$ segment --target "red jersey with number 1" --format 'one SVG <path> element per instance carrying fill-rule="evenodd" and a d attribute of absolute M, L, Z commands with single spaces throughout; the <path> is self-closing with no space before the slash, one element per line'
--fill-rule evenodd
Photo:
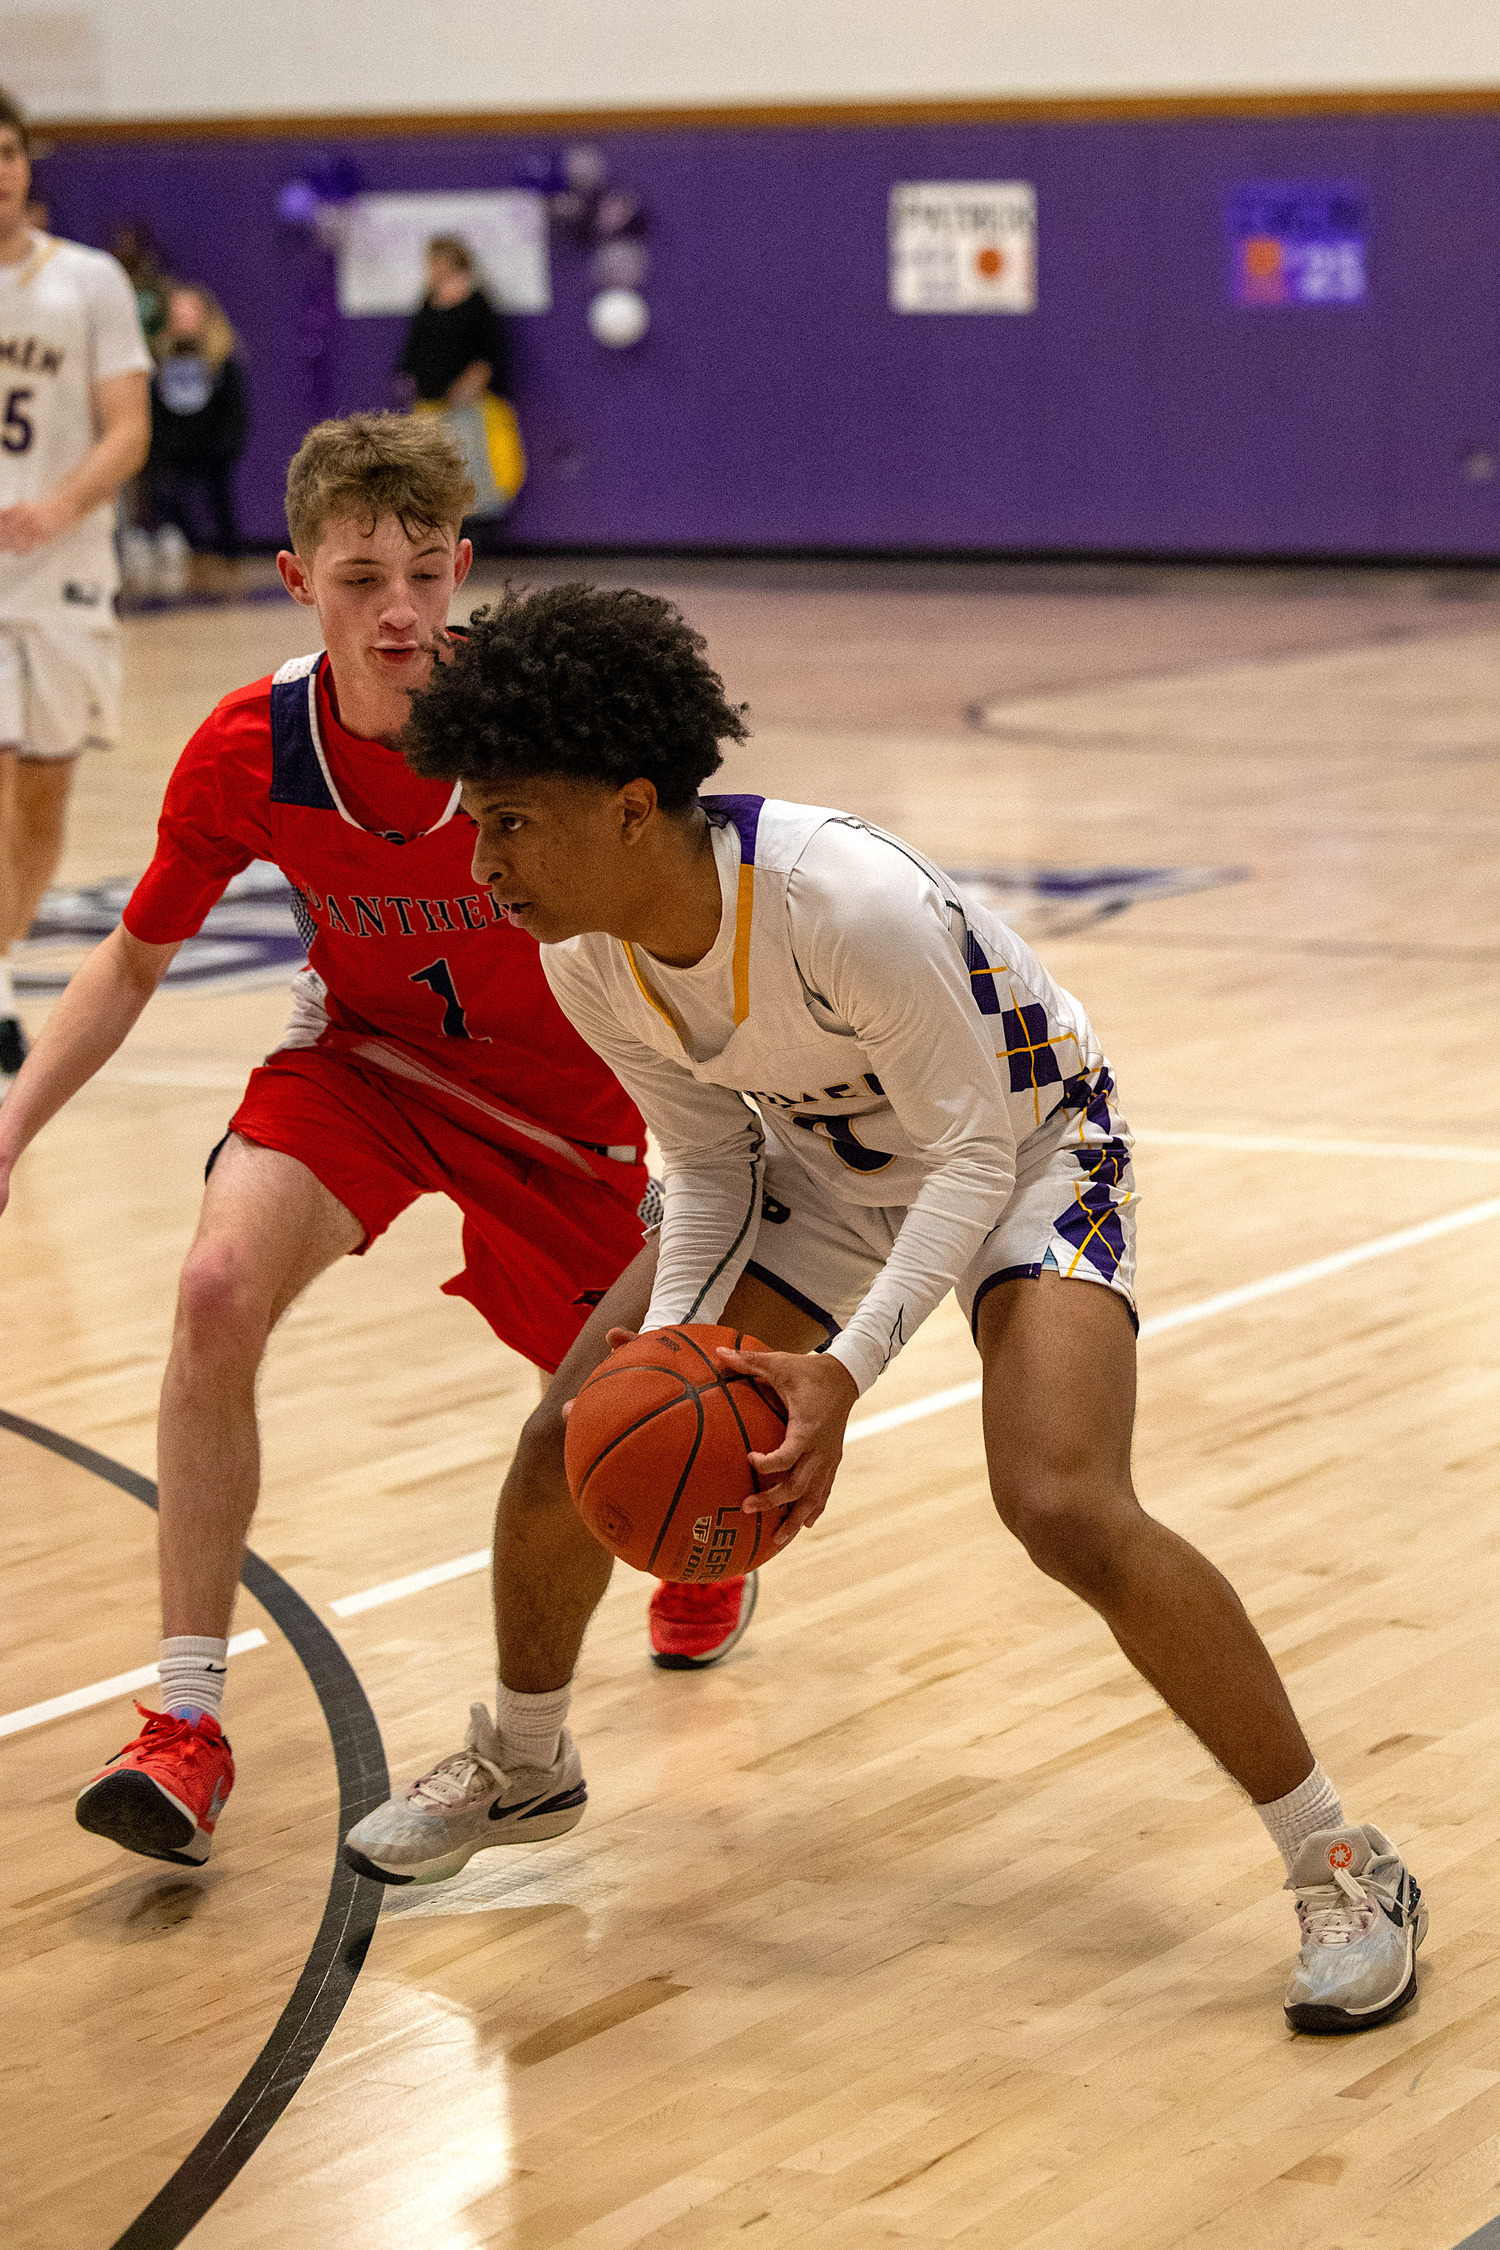
<path fill-rule="evenodd" d="M 223 700 L 185 748 L 166 789 L 154 858 L 124 910 L 125 927 L 146 944 L 169 944 L 193 936 L 231 878 L 257 859 L 277 864 L 295 889 L 295 909 L 313 968 L 326 990 L 327 1027 L 317 1041 L 401 1079 L 414 1096 L 432 1101 L 515 1151 L 566 1170 L 602 1172 L 595 1158 L 634 1162 L 644 1155 L 645 1131 L 639 1113 L 607 1068 L 572 1028 L 549 993 L 534 940 L 504 920 L 471 875 L 473 827 L 457 810 L 457 789 L 413 775 L 398 752 L 348 734 L 338 723 L 324 655 L 299 659 Z"/>

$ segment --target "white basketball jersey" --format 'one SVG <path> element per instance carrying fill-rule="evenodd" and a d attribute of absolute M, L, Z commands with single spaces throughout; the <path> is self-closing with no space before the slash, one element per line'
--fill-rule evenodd
<path fill-rule="evenodd" d="M 79 463 L 96 438 L 91 386 L 98 380 L 151 367 L 128 277 L 113 257 L 82 245 L 34 234 L 32 252 L 20 266 L 0 266 L 0 508 L 43 499 Z M 23 555 L 0 552 L 0 616 L 15 618 L 71 616 L 92 630 L 112 624 L 111 598 L 118 582 L 113 543 L 114 503 L 108 500 L 50 545 Z"/>
<path fill-rule="evenodd" d="M 920 1146 L 879 1073 L 887 1069 L 808 981 L 788 909 L 789 880 L 814 838 L 832 824 L 870 837 L 899 889 L 928 898 L 919 951 L 896 945 L 870 961 L 872 981 L 919 983 L 929 965 L 966 990 L 964 1007 L 914 1022 L 902 1076 L 924 1081 L 966 1118 L 988 1114 L 1013 1148 L 1025 1141 L 1104 1058 L 1081 1005 L 1053 981 L 1024 941 L 907 844 L 833 810 L 754 797 L 711 796 L 702 800 L 712 824 L 738 841 L 738 878 L 713 957 L 693 973 L 672 972 L 630 946 L 596 933 L 541 950 L 555 994 L 586 1037 L 599 1046 L 593 1022 L 574 1012 L 590 984 L 621 1032 L 698 1082 L 751 1096 L 771 1138 L 823 1182 L 833 1199 L 885 1208 L 912 1204 L 948 1136 L 921 1104 L 926 1143 Z M 700 1044 L 687 1017 L 687 988 L 696 977 L 732 992 L 732 1017 Z M 611 1048 L 600 1048 L 627 1081 L 630 1064 Z M 653 1124 L 651 1093 L 632 1087 Z"/>

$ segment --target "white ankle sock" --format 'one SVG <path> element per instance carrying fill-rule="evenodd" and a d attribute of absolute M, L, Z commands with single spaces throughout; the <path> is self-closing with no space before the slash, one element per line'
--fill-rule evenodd
<path fill-rule="evenodd" d="M 13 984 L 11 959 L 8 948 L 0 954 L 0 1018 L 12 1017 L 17 1013 Z"/>
<path fill-rule="evenodd" d="M 1319 1763 L 1301 1785 L 1281 1798 L 1254 1807 L 1281 1854 L 1289 1875 L 1298 1850 L 1307 1837 L 1321 1830 L 1338 1828 L 1347 1825 L 1339 1796 Z"/>
<path fill-rule="evenodd" d="M 159 1644 L 158 1669 L 164 1709 L 193 1723 L 206 1712 L 218 1718 L 222 1709 L 227 1666 L 228 1640 L 204 1636 L 178 1636 L 163 1638 Z"/>
<path fill-rule="evenodd" d="M 497 1681 L 496 1729 L 502 1744 L 506 1766 L 515 1765 L 547 1770 L 557 1759 L 560 1734 L 567 1716 L 571 1697 L 571 1683 L 555 1691 L 531 1694 L 511 1690 Z"/>

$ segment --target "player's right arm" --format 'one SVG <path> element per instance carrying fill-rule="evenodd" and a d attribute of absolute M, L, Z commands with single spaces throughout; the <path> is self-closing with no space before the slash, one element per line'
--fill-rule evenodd
<path fill-rule="evenodd" d="M 165 974 L 181 942 L 153 945 L 134 937 L 122 923 L 92 952 L 70 981 L 35 1042 L 0 1110 L 0 1210 L 5 1209 L 13 1165 L 39 1131 L 120 1047 Z"/>

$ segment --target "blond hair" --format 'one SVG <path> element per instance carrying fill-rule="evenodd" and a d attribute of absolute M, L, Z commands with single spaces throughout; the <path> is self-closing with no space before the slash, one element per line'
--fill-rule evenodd
<path fill-rule="evenodd" d="M 172 281 L 167 284 L 167 297 L 180 294 L 196 298 L 202 308 L 204 317 L 203 331 L 194 348 L 216 374 L 239 347 L 236 335 L 218 300 L 211 291 L 201 284 Z M 175 351 L 180 340 L 172 336 L 169 317 L 152 341 L 152 353 L 159 363 Z"/>
<path fill-rule="evenodd" d="M 341 518 L 368 519 L 372 529 L 382 516 L 395 516 L 409 537 L 419 530 L 458 529 L 476 495 L 462 453 L 436 417 L 414 417 L 382 411 L 322 421 L 309 431 L 289 465 L 285 501 L 286 516 L 294 550 L 308 558 L 315 550 L 328 524 Z"/>

